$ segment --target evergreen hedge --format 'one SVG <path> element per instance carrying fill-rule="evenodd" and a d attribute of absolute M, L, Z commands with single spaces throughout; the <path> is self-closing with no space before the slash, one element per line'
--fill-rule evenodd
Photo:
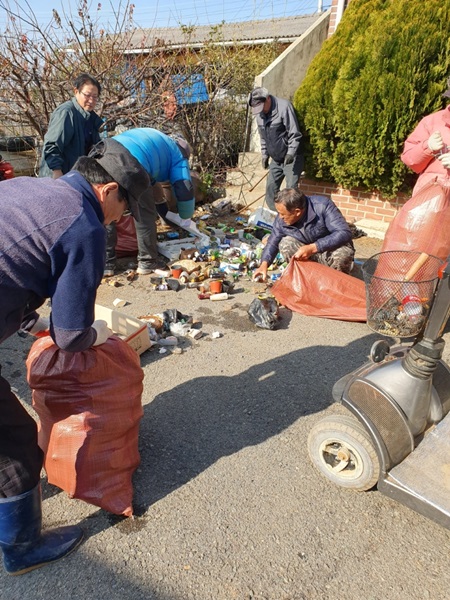
<path fill-rule="evenodd" d="M 447 104 L 442 97 L 450 71 L 450 0 L 352 0 L 334 34 L 325 43 L 311 64 L 304 80 L 294 96 L 294 103 L 305 140 L 306 169 L 308 176 L 334 181 L 345 187 L 365 187 L 393 198 L 399 190 L 409 191 L 413 180 L 410 171 L 399 159 L 405 140 L 423 116 L 441 109 Z"/>

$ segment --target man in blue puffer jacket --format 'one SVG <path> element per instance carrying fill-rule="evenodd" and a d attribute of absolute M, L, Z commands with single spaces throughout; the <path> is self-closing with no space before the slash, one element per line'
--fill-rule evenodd
<path fill-rule="evenodd" d="M 285 189 L 276 196 L 275 206 L 278 213 L 274 223 L 273 228 L 262 254 L 260 267 L 254 271 L 253 278 L 266 280 L 268 268 L 276 257 L 279 251 L 287 262 L 292 259 L 302 261 L 310 259 L 348 274 L 352 268 L 355 251 L 352 241 L 352 233 L 342 214 L 332 200 L 325 196 L 316 196 L 308 197 L 295 189 Z"/>
<path fill-rule="evenodd" d="M 179 215 L 182 219 L 190 219 L 194 213 L 195 205 L 194 192 L 190 174 L 189 161 L 190 148 L 187 142 L 180 136 L 171 137 L 155 129 L 149 128 L 135 128 L 117 135 L 111 138 L 124 146 L 143 166 L 150 177 L 151 185 L 146 193 L 142 195 L 139 204 L 140 220 L 135 223 L 138 248 L 138 264 L 137 273 L 143 275 L 152 273 L 156 269 L 166 266 L 158 257 L 156 221 L 158 214 L 164 218 L 168 210 L 167 204 L 155 204 L 154 194 L 151 186 L 157 183 L 170 181 L 177 201 L 177 208 Z M 108 234 L 106 264 L 104 276 L 113 276 L 116 260 L 115 248 L 117 240 L 115 223 L 107 228 Z"/>

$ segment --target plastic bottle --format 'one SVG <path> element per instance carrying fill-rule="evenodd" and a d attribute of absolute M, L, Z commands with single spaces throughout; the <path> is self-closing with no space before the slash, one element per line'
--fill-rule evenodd
<path fill-rule="evenodd" d="M 402 298 L 402 303 L 404 314 L 412 321 L 416 321 L 422 314 L 423 310 L 423 306 L 420 298 L 416 295 L 409 295 Z"/>
<path fill-rule="evenodd" d="M 210 299 L 210 300 L 215 301 L 227 300 L 229 298 L 228 293 L 223 292 L 221 293 L 211 294 Z"/>
<path fill-rule="evenodd" d="M 100 135 L 100 137 L 104 139 L 108 138 L 108 133 L 106 125 L 106 118 L 102 118 L 103 124 Z"/>

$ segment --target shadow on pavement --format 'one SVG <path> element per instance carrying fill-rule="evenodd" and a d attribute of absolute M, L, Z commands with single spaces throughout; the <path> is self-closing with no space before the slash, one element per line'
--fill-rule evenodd
<path fill-rule="evenodd" d="M 333 384 L 339 378 L 365 362 L 372 343 L 380 337 L 373 334 L 353 342 L 345 347 L 325 346 L 319 345 L 293 352 L 253 367 L 234 377 L 204 377 L 193 379 L 157 396 L 145 409 L 140 435 L 141 468 L 135 479 L 135 502 L 140 509 L 138 513 L 195 477 L 222 457 L 231 455 L 246 447 L 259 444 L 283 431 L 301 417 L 324 409 L 333 402 L 331 394 Z"/>

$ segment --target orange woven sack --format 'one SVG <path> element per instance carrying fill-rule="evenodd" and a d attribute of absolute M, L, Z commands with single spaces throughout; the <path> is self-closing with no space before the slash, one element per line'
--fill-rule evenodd
<path fill-rule="evenodd" d="M 381 251 L 412 251 L 423 252 L 445 261 L 450 253 L 450 177 L 448 181 L 434 180 L 425 185 L 419 192 L 411 197 L 399 211 L 387 230 Z"/>
<path fill-rule="evenodd" d="M 70 497 L 80 499 L 100 507 L 114 514 L 129 516 L 133 515 L 132 500 L 133 496 L 132 475 L 140 461 L 138 446 L 139 422 L 143 414 L 141 402 L 143 374 L 137 353 L 118 337 L 113 336 L 100 346 L 76 353 L 62 351 L 48 336 L 38 340 L 33 344 L 27 359 L 28 382 L 32 390 L 32 403 L 39 417 L 39 444 L 45 453 L 44 465 L 49 482 L 63 489 Z"/>
<path fill-rule="evenodd" d="M 309 316 L 314 316 L 347 321 L 366 321 L 366 305 L 365 286 L 363 281 L 313 261 L 299 261 L 291 260 L 283 275 L 272 287 L 271 292 L 279 302 L 293 311 Z"/>

